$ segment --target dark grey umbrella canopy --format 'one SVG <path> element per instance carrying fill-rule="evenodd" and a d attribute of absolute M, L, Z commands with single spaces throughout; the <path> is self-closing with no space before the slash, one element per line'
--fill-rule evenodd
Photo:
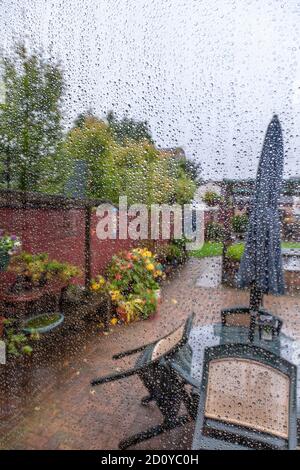
<path fill-rule="evenodd" d="M 265 137 L 257 173 L 255 190 L 251 204 L 249 222 L 244 254 L 241 261 L 237 279 L 239 288 L 251 286 L 262 293 L 284 294 L 284 284 L 281 253 L 280 224 L 278 206 L 282 182 L 284 156 L 282 130 L 278 117 L 274 115 L 268 127 Z"/>

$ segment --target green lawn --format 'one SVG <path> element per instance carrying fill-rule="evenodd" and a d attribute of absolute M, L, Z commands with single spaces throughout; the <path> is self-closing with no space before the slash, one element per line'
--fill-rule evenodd
<path fill-rule="evenodd" d="M 291 248 L 300 249 L 300 243 L 298 242 L 282 242 L 282 248 Z"/>
<path fill-rule="evenodd" d="M 191 256 L 198 258 L 217 256 L 222 256 L 222 242 L 205 242 L 202 248 L 198 250 L 192 251 L 190 253 Z M 239 242 L 241 243 L 236 243 L 230 246 L 227 251 L 228 256 L 234 260 L 240 260 L 244 251 L 244 242 Z M 300 243 L 296 242 L 282 242 L 282 248 L 291 248 L 300 249 Z"/>
<path fill-rule="evenodd" d="M 241 258 L 244 252 L 244 243 L 242 242 L 238 243 L 236 243 L 230 246 L 229 247 L 227 250 L 227 256 L 233 260 L 235 261 L 239 261 Z"/>
<path fill-rule="evenodd" d="M 195 250 L 190 252 L 190 255 L 194 257 L 199 258 L 215 256 L 221 256 L 223 247 L 221 242 L 212 242 L 208 241 L 206 242 L 205 242 L 201 249 Z"/>

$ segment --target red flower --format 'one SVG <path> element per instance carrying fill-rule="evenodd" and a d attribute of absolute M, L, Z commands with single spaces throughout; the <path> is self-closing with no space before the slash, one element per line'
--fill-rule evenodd
<path fill-rule="evenodd" d="M 121 274 L 117 273 L 115 276 L 116 281 L 117 280 L 121 280 L 122 278 Z"/>

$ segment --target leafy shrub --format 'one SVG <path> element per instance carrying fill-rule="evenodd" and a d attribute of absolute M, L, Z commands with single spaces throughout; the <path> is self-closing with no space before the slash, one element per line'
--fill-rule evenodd
<path fill-rule="evenodd" d="M 52 279 L 57 279 L 65 283 L 69 283 L 71 279 L 80 275 L 82 271 L 77 267 L 67 263 L 62 263 L 56 260 L 50 260 L 47 253 L 34 254 L 23 252 L 19 255 L 14 257 L 11 263 L 10 270 L 26 280 L 29 284 L 40 286 L 38 285 L 43 285 Z"/>
<path fill-rule="evenodd" d="M 231 221 L 232 227 L 234 232 L 241 234 L 241 233 L 245 233 L 247 229 L 249 219 L 247 215 L 245 214 L 243 215 L 236 215 L 232 217 Z"/>
<path fill-rule="evenodd" d="M 283 231 L 285 239 L 291 241 L 300 241 L 300 222 L 296 221 L 291 217 L 288 217 L 283 220 Z"/>
<path fill-rule="evenodd" d="M 181 237 L 183 238 L 173 239 L 171 243 L 176 246 L 180 248 L 182 252 L 186 251 L 186 244 L 188 241 L 188 240 L 185 236 Z"/>
<path fill-rule="evenodd" d="M 15 325 L 15 321 L 7 319 L 4 323 L 4 341 L 6 344 L 8 354 L 16 356 L 25 355 L 30 355 L 33 351 L 31 346 L 29 345 L 29 341 L 27 336 L 23 333 L 18 331 Z"/>
<path fill-rule="evenodd" d="M 202 199 L 206 204 L 210 206 L 214 206 L 222 202 L 223 199 L 222 196 L 221 196 L 215 192 L 211 191 L 207 191 L 202 198 Z"/>
<path fill-rule="evenodd" d="M 206 227 L 205 232 L 205 239 L 209 241 L 221 241 L 223 240 L 225 231 L 224 232 L 224 227 L 221 223 L 215 222 L 209 222 Z"/>
<path fill-rule="evenodd" d="M 175 239 L 170 243 L 166 243 L 161 245 L 157 247 L 156 251 L 156 255 L 161 264 L 165 265 L 166 264 L 172 264 L 176 263 L 180 264 L 184 262 L 187 256 L 186 250 L 185 246 L 186 246 L 186 239 Z"/>

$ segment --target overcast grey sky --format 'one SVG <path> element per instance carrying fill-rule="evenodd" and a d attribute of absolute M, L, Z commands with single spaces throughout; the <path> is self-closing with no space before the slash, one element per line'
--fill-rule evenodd
<path fill-rule="evenodd" d="M 80 112 L 91 107 L 99 115 L 112 108 L 120 115 L 127 111 L 134 117 L 149 120 L 155 140 L 161 146 L 182 145 L 188 155 L 202 163 L 204 177 L 211 179 L 249 177 L 254 176 L 265 130 L 274 112 L 278 114 L 283 126 L 286 155 L 286 176 L 300 175 L 300 0 L 77 0 L 0 0 L 0 40 L 3 47 L 9 51 L 14 38 L 27 38 L 28 44 L 42 47 L 61 60 L 64 66 L 68 88 L 67 118 L 71 120 Z"/>

